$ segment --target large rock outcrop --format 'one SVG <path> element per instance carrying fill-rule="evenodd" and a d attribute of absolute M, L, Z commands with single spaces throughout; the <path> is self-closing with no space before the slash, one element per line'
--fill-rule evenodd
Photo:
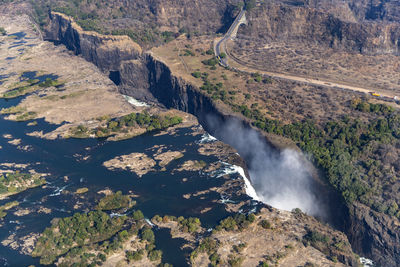
<path fill-rule="evenodd" d="M 103 71 L 118 70 L 122 61 L 139 59 L 142 52 L 141 47 L 127 36 L 122 36 L 102 35 L 95 32 L 89 32 L 83 31 L 81 27 L 73 21 L 74 20 L 63 14 L 55 12 L 51 12 L 50 15 L 50 22 L 45 30 L 45 35 L 47 40 L 57 41 L 63 44 L 69 49 L 82 56 L 87 60 L 93 63 Z"/>
<path fill-rule="evenodd" d="M 299 6 L 287 4 L 280 1 L 267 2 L 250 12 L 248 16 L 250 21 L 247 26 L 242 27 L 239 32 L 239 38 L 250 39 L 254 41 L 258 39 L 261 43 L 273 41 L 286 42 L 294 42 L 305 45 L 311 45 L 326 46 L 347 51 L 356 52 L 372 55 L 379 54 L 387 54 L 400 55 L 400 24 L 396 23 L 380 22 L 381 23 L 363 21 L 359 22 L 349 8 L 342 7 L 349 12 L 343 12 L 341 16 L 336 16 L 332 8 L 325 12 L 320 9 L 317 9 L 306 6 Z M 338 9 L 336 13 L 343 9 Z"/>
<path fill-rule="evenodd" d="M 121 40 L 127 40 L 115 37 L 83 32 L 72 21 L 60 14 L 52 14 L 49 26 L 47 30 L 47 38 L 60 41 L 70 49 L 83 56 L 104 71 L 116 70 L 119 74 L 120 88 L 126 94 L 143 98 L 147 94 L 152 96 L 166 106 L 176 108 L 194 114 L 203 125 L 207 128 L 207 114 L 212 114 L 222 120 L 235 117 L 221 107 L 216 105 L 214 101 L 202 93 L 197 87 L 173 74 L 167 64 L 150 53 L 146 53 L 140 56 L 140 50 L 133 42 L 132 54 L 128 54 L 129 48 L 122 44 Z M 351 207 L 349 222 L 346 228 L 346 232 L 355 250 L 374 259 L 379 264 L 385 266 L 400 265 L 399 248 L 399 225 L 385 215 L 371 212 L 368 208 L 363 210 L 362 206 L 355 205 Z M 272 36 L 277 39 L 280 35 L 289 36 L 290 27 L 295 27 L 295 21 L 289 26 L 273 24 L 276 29 L 267 29 L 276 35 Z M 299 25 L 297 34 L 305 34 L 301 30 L 303 25 Z M 247 120 L 242 120 L 244 126 L 251 127 Z M 284 15 L 285 11 L 281 5 L 278 10 Z M 299 9 L 299 14 L 303 14 L 304 10 Z M 304 27 L 311 26 L 305 23 Z M 292 9 L 289 13 L 298 9 Z M 296 13 L 292 13 L 295 19 Z"/>
<path fill-rule="evenodd" d="M 380 266 L 400 266 L 400 224 L 399 220 L 393 217 L 374 211 L 368 207 L 359 203 L 355 203 L 351 208 L 350 213 L 351 213 L 348 232 L 349 232 L 348 236 L 353 248 L 357 251 L 362 251 L 364 256 L 374 259 L 374 262 Z"/>

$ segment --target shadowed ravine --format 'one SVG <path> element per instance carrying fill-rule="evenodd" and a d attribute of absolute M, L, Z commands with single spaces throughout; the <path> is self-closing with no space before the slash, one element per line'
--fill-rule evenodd
<path fill-rule="evenodd" d="M 364 225 L 351 215 L 342 197 L 335 192 L 332 187 L 324 183 L 323 175 L 310 174 L 309 170 L 301 167 L 305 165 L 301 154 L 288 150 L 280 151 L 273 145 L 259 132 L 252 127 L 248 121 L 226 110 L 200 91 L 193 85 L 172 73 L 170 68 L 163 62 L 157 59 L 151 53 L 125 55 L 113 50 L 107 50 L 93 46 L 88 46 L 86 41 L 81 43 L 80 38 L 89 38 L 70 27 L 68 22 L 62 16 L 53 16 L 51 24 L 47 33 L 47 39 L 61 42 L 77 54 L 81 54 L 85 59 L 97 65 L 101 70 L 107 74 L 111 71 L 121 78 L 120 91 L 141 100 L 154 100 L 169 108 L 175 108 L 195 115 L 205 130 L 223 142 L 232 145 L 245 160 L 248 168 L 247 172 L 260 198 L 267 203 L 279 208 L 289 210 L 298 207 L 309 214 L 329 223 L 337 229 L 346 233 L 356 252 L 368 256 L 369 252 L 360 245 L 370 237 L 362 231 Z M 235 120 L 234 127 L 228 122 Z M 136 59 L 132 62 L 132 57 Z"/>

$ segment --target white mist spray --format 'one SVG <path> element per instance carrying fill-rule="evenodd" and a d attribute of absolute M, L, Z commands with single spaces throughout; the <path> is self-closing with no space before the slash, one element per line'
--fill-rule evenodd
<path fill-rule="evenodd" d="M 324 213 L 318 200 L 312 189 L 314 181 L 301 158 L 301 154 L 293 150 L 289 149 L 284 150 L 279 153 L 269 147 L 262 139 L 256 131 L 243 128 L 240 123 L 234 120 L 225 123 L 221 123 L 211 116 L 208 119 L 209 124 L 214 131 L 215 136 L 220 139 L 236 148 L 240 155 L 247 159 L 251 181 L 256 191 L 258 198 L 263 202 L 277 208 L 290 211 L 295 208 L 299 208 L 304 212 L 310 215 L 324 217 Z"/>

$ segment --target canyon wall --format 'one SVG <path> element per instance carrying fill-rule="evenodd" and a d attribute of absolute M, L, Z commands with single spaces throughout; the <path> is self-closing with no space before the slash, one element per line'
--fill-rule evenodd
<path fill-rule="evenodd" d="M 296 6 L 273 1 L 264 4 L 259 8 L 252 10 L 248 13 L 249 24 L 240 28 L 238 37 L 262 43 L 267 43 L 272 41 L 283 42 L 294 42 L 300 45 L 309 45 L 326 46 L 336 49 L 372 55 L 379 54 L 387 54 L 400 55 L 400 24 L 396 23 L 367 21 L 358 21 L 349 8 L 337 9 L 335 13 L 332 8 L 327 12 L 317 9 L 304 6 Z"/>
<path fill-rule="evenodd" d="M 46 39 L 60 42 L 76 53 L 97 65 L 100 69 L 106 73 L 113 71 L 118 73 L 121 91 L 127 94 L 144 99 L 152 97 L 167 107 L 174 108 L 196 115 L 200 123 L 208 130 L 212 132 L 212 129 L 207 129 L 207 114 L 212 114 L 222 121 L 232 118 L 237 118 L 228 111 L 224 110 L 197 88 L 191 84 L 173 74 L 168 66 L 150 52 L 143 54 L 136 44 L 122 37 L 104 36 L 93 33 L 82 32 L 71 20 L 61 14 L 53 13 L 50 17 L 50 22 L 46 32 Z M 372 259 L 381 265 L 390 266 L 400 265 L 400 234 L 395 231 L 396 227 L 395 222 L 386 216 L 373 212 L 368 208 L 355 205 L 350 207 L 350 216 L 349 221 L 344 230 L 352 244 L 354 250 Z M 240 118 L 244 127 L 251 127 L 248 121 Z M 132 47 L 127 47 L 130 42 Z"/>
<path fill-rule="evenodd" d="M 80 26 L 75 23 L 72 19 L 60 13 L 54 12 L 50 14 L 50 19 L 51 23 L 45 28 L 45 35 L 47 40 L 57 41 L 65 45 L 70 50 L 74 51 L 76 55 L 81 55 L 88 61 L 93 63 L 103 71 L 118 70 L 122 61 L 138 59 L 142 52 L 141 47 L 127 36 L 123 36 L 101 35 L 95 32 L 87 32 L 82 30 Z"/>

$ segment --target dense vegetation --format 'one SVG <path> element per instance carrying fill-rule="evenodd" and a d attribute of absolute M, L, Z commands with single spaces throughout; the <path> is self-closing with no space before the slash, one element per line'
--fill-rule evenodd
<path fill-rule="evenodd" d="M 200 253 L 206 253 L 209 257 L 210 263 L 211 261 L 212 266 L 216 266 L 219 262 L 220 261 L 220 257 L 217 252 L 220 245 L 218 241 L 209 237 L 207 237 L 202 240 L 197 248 L 191 253 L 190 258 L 191 263 L 195 262 L 194 261 Z"/>
<path fill-rule="evenodd" d="M 278 121 L 260 117 L 258 112 L 250 112 L 242 111 L 242 113 L 255 120 L 254 125 L 268 132 L 285 136 L 295 141 L 301 149 L 311 155 L 314 162 L 325 171 L 328 180 L 342 195 L 348 203 L 358 201 L 371 207 L 380 212 L 384 212 L 400 218 L 400 212 L 395 200 L 385 199 L 382 186 L 389 185 L 397 180 L 396 174 L 400 169 L 400 165 L 397 159 L 397 151 L 389 144 L 398 144 L 400 135 L 400 114 L 390 107 L 382 104 L 373 104 L 357 100 L 352 103 L 352 108 L 377 115 L 370 121 L 364 121 L 357 119 L 352 119 L 345 115 L 341 121 L 329 121 L 322 125 L 318 125 L 312 121 L 300 122 L 284 125 Z M 378 155 L 386 155 L 385 160 Z"/>
<path fill-rule="evenodd" d="M 125 216 L 112 218 L 106 213 L 99 211 L 94 211 L 86 214 L 84 213 L 77 213 L 70 217 L 54 220 L 51 227 L 46 229 L 38 240 L 32 255 L 35 257 L 41 257 L 40 262 L 43 264 L 50 264 L 55 261 L 57 256 L 67 253 L 71 249 L 75 247 L 92 244 L 98 242 L 109 239 L 111 237 L 120 230 L 127 219 Z"/>
<path fill-rule="evenodd" d="M 255 221 L 255 215 L 253 214 L 246 215 L 242 214 L 235 214 L 234 217 L 230 216 L 222 220 L 219 224 L 215 229 L 217 231 L 225 230 L 226 231 L 233 231 L 238 230 L 240 231 L 246 229 L 249 225 Z"/>
<path fill-rule="evenodd" d="M 21 173 L 17 171 L 13 173 L 7 173 L 0 175 L 0 195 L 6 195 L 15 194 L 23 191 L 29 188 L 35 187 L 43 184 L 46 182 L 44 178 L 42 178 L 38 175 L 26 173 Z"/>
<path fill-rule="evenodd" d="M 124 208 L 127 208 L 134 204 L 134 203 L 131 202 L 131 198 L 129 196 L 123 195 L 121 191 L 117 191 L 119 192 L 113 193 L 111 194 L 106 196 L 100 200 L 96 208 L 96 209 L 105 211 L 106 210 L 116 210 Z"/>
<path fill-rule="evenodd" d="M 118 253 L 123 253 L 129 263 L 140 260 L 146 257 L 151 261 L 158 262 L 161 260 L 162 252 L 155 249 L 155 235 L 144 219 L 143 213 L 139 210 L 134 211 L 130 216 L 116 216 L 112 217 L 103 211 L 98 210 L 87 213 L 77 213 L 70 217 L 59 219 L 53 219 L 51 227 L 46 228 L 36 243 L 32 255 L 35 257 L 40 257 L 40 264 L 52 264 L 59 258 L 59 266 L 92 266 L 101 265 L 107 260 L 108 256 Z M 130 198 L 118 192 L 101 199 L 97 207 L 106 210 L 113 210 L 125 207 L 130 204 Z M 131 244 L 136 250 L 126 249 Z"/>
<path fill-rule="evenodd" d="M 222 263 L 220 259 L 220 256 L 217 251 L 220 245 L 219 241 L 212 236 L 218 232 L 223 230 L 228 231 L 242 231 L 254 222 L 255 222 L 256 218 L 255 214 L 252 213 L 247 215 L 239 213 L 221 220 L 220 222 L 215 228 L 210 237 L 207 237 L 201 240 L 199 244 L 192 252 L 190 256 L 190 262 L 193 263 L 199 254 L 203 253 L 207 254 L 212 266 L 218 266 Z M 240 266 L 244 259 L 232 253 L 229 258 L 228 262 L 230 266 Z M 241 243 L 233 246 L 234 253 L 239 253 L 243 250 L 246 245 L 245 243 Z"/>
<path fill-rule="evenodd" d="M 93 134 L 98 138 L 110 136 L 115 134 L 123 132 L 127 133 L 129 130 L 129 128 L 144 128 L 148 131 L 161 130 L 182 123 L 182 118 L 178 116 L 165 116 L 151 115 L 145 111 L 141 113 L 132 113 L 128 115 L 115 119 L 111 120 L 110 118 L 99 118 L 100 121 L 105 121 L 106 125 L 95 128 L 97 129 L 90 130 L 86 127 L 84 125 L 80 125 L 73 129 L 71 137 L 78 138 L 86 138 Z"/>
<path fill-rule="evenodd" d="M 253 125 L 267 132 L 283 136 L 293 140 L 305 152 L 318 167 L 325 172 L 327 179 L 342 195 L 349 204 L 358 201 L 378 211 L 400 218 L 400 211 L 398 206 L 400 195 L 395 192 L 391 192 L 392 185 L 398 180 L 398 174 L 400 170 L 400 163 L 397 159 L 398 155 L 397 146 L 400 142 L 400 114 L 391 107 L 386 105 L 370 103 L 359 99 L 354 99 L 350 105 L 353 110 L 365 113 L 367 120 L 355 119 L 345 116 L 340 120 L 320 123 L 310 120 L 306 120 L 287 124 L 275 119 L 270 119 L 262 114 L 256 103 L 250 106 L 244 104 L 240 105 L 233 103 L 235 92 L 227 92 L 221 82 L 215 83 L 208 80 L 208 73 L 198 71 L 191 74 L 195 77 L 203 79 L 203 84 L 200 89 L 207 92 L 215 101 L 219 99 L 230 106 L 235 111 L 252 120 Z M 252 82 L 271 83 L 270 79 L 263 78 L 258 74 L 252 74 Z M 248 93 L 244 98 L 248 100 L 252 97 Z M 208 61 L 202 63 L 209 65 Z"/>
<path fill-rule="evenodd" d="M 166 223 L 169 221 L 173 221 L 178 223 L 179 229 L 184 232 L 193 233 L 198 232 L 201 228 L 201 223 L 199 218 L 189 217 L 190 218 L 185 218 L 182 216 L 177 217 L 173 216 L 168 216 L 160 217 L 159 215 L 155 215 L 152 220 L 156 224 L 161 222 Z"/>

